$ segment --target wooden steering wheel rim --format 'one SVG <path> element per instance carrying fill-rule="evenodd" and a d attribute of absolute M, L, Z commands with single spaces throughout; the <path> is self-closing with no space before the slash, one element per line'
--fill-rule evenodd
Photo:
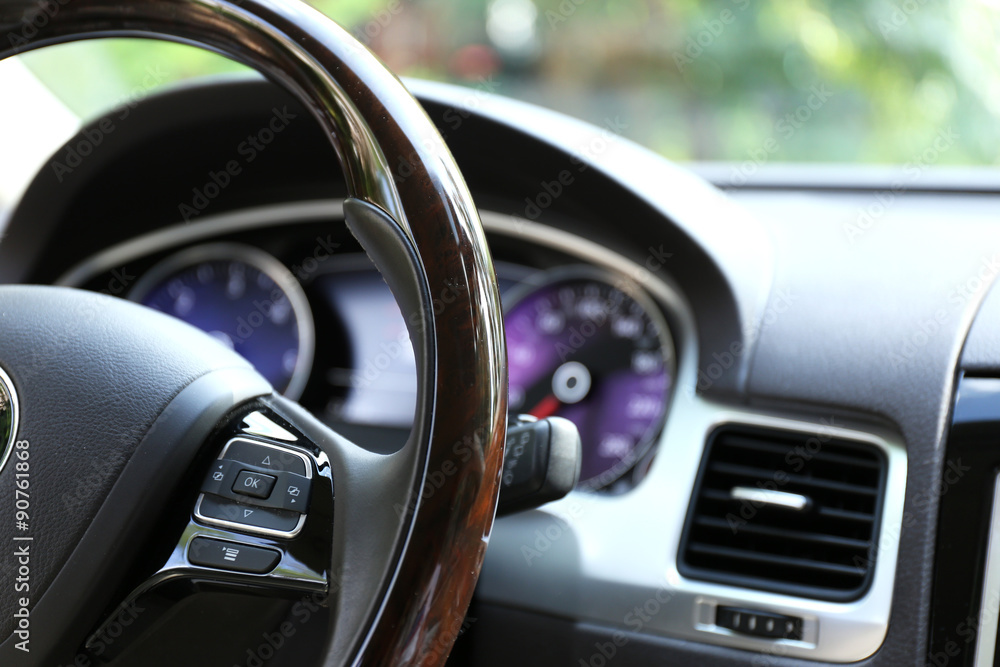
<path fill-rule="evenodd" d="M 488 248 L 472 198 L 441 136 L 417 102 L 366 48 L 322 14 L 295 0 L 0 0 L 0 59 L 46 45 L 103 37 L 143 37 L 186 43 L 212 50 L 255 69 L 291 92 L 315 117 L 333 144 L 352 196 L 378 207 L 392 218 L 414 247 L 429 295 L 448 293 L 449 301 L 422 330 L 432 357 L 421 388 L 433 418 L 422 420 L 418 455 L 425 463 L 421 478 L 413 480 L 414 502 L 409 533 L 420 546 L 402 551 L 393 581 L 364 641 L 351 661 L 355 664 L 441 664 L 454 640 L 455 621 L 468 608 L 492 526 L 502 464 L 506 419 L 506 363 L 500 303 Z M 458 473 L 444 478 L 426 499 L 419 496 L 428 472 L 453 459 L 452 445 L 462 442 L 474 451 Z"/>

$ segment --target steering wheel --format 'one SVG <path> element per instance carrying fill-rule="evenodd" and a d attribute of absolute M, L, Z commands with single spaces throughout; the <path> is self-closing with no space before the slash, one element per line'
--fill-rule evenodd
<path fill-rule="evenodd" d="M 192 611 L 196 592 L 214 596 L 229 610 L 276 599 L 313 609 L 310 632 L 322 636 L 324 665 L 442 665 L 461 626 L 482 563 L 496 508 L 506 428 L 507 375 L 500 303 L 487 244 L 470 194 L 441 137 L 420 106 L 372 54 L 332 21 L 297 0 L 0 0 L 0 58 L 56 43 L 103 37 L 145 37 L 197 45 L 253 67 L 292 93 L 319 122 L 335 149 L 351 196 L 345 205 L 346 223 L 379 268 L 403 310 L 418 361 L 419 395 L 413 430 L 407 444 L 392 454 L 375 453 L 330 431 L 297 405 L 280 397 L 246 362 L 194 328 L 123 300 L 59 287 L 0 286 L 0 547 L 0 665 L 76 665 L 115 660 L 157 664 L 226 664 L 231 648 L 206 639 L 222 631 L 210 610 Z M 181 663 L 155 633 L 166 633 L 187 614 L 200 614 Z M 237 659 L 245 662 L 252 651 L 238 646 Z M 5 438 L 4 415 L 16 429 Z M 143 646 L 159 646 L 156 656 L 141 652 Z"/>

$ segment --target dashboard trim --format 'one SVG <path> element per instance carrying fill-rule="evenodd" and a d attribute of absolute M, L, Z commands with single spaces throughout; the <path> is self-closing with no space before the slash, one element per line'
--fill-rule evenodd
<path fill-rule="evenodd" d="M 222 234 L 287 224 L 327 220 L 331 218 L 344 219 L 344 200 L 322 200 L 259 206 L 204 217 L 195 223 L 180 222 L 114 245 L 85 259 L 71 268 L 54 281 L 53 285 L 78 287 L 99 274 L 142 256 L 171 249 L 189 243 L 210 239 Z"/>
<path fill-rule="evenodd" d="M 843 663 L 861 660 L 878 652 L 887 634 L 894 589 L 906 485 L 907 453 L 897 431 L 840 416 L 761 410 L 711 401 L 698 392 L 698 338 L 692 306 L 667 272 L 651 269 L 577 235 L 510 215 L 481 209 L 480 216 L 486 232 L 543 245 L 622 276 L 646 290 L 662 310 L 675 340 L 676 380 L 668 398 L 666 424 L 655 446 L 658 454 L 644 479 L 632 491 L 614 496 L 577 491 L 538 510 L 498 519 L 476 595 L 483 601 L 617 627 L 785 657 Z M 887 482 L 874 577 L 866 595 L 848 603 L 815 600 L 688 579 L 677 572 L 678 550 L 686 512 L 664 512 L 662 508 L 688 503 L 704 450 L 707 434 L 723 424 L 751 425 L 863 441 L 881 449 L 888 459 Z M 72 267 L 55 284 L 80 286 L 93 277 L 140 256 L 234 231 L 343 217 L 342 200 L 315 200 L 256 207 L 201 219 L 198 223 L 172 226 L 113 246 Z M 705 610 L 720 605 L 749 607 L 804 618 L 808 641 L 766 640 L 740 636 L 706 622 Z M 522 548 L 536 545 L 536 534 L 555 525 L 561 536 L 527 564 Z M 662 610 L 636 628 L 630 611 L 647 600 Z"/>

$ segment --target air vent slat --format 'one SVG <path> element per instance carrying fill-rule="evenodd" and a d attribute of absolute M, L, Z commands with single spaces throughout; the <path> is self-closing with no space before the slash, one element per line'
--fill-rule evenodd
<path fill-rule="evenodd" d="M 740 560 L 747 560 L 784 567 L 789 567 L 821 573 L 831 573 L 861 578 L 864 573 L 855 567 L 831 563 L 756 552 L 752 552 L 700 543 L 692 543 L 689 548 L 693 551 Z"/>
<path fill-rule="evenodd" d="M 779 454 L 784 457 L 792 450 L 794 455 L 803 458 L 807 456 L 820 460 L 877 470 L 882 467 L 876 457 L 868 456 L 833 454 L 814 450 L 815 446 L 801 449 L 797 452 L 794 447 L 801 447 L 801 442 L 794 442 L 792 447 L 762 440 L 736 436 L 727 440 L 727 446 L 757 451 L 762 451 Z"/>
<path fill-rule="evenodd" d="M 711 529 L 724 530 L 735 536 L 742 532 L 753 534 L 792 540 L 796 540 L 829 546 L 853 549 L 868 549 L 872 543 L 868 540 L 854 539 L 819 533 L 792 530 L 753 523 L 747 523 L 734 529 L 731 523 L 725 520 L 702 516 L 696 518 L 695 524 Z"/>
<path fill-rule="evenodd" d="M 868 513 L 858 512 L 829 507 L 822 507 L 817 510 L 820 515 L 861 522 L 872 524 L 874 521 L 874 516 Z"/>
<path fill-rule="evenodd" d="M 879 491 L 875 489 L 854 484 L 839 482 L 823 479 L 807 477 L 795 474 L 785 473 L 788 485 L 804 485 L 846 493 L 873 496 Z M 720 473 L 764 480 L 772 480 L 776 472 L 750 466 L 727 463 L 713 463 L 709 466 L 711 471 Z"/>
<path fill-rule="evenodd" d="M 694 493 L 682 543 L 679 566 L 684 576 L 825 600 L 851 600 L 861 596 L 869 585 L 873 570 L 887 463 L 881 450 L 865 443 L 832 438 L 827 435 L 726 425 L 711 435 Z M 788 493 L 807 497 L 808 505 L 788 506 Z M 741 493 L 733 497 L 735 487 L 778 493 Z"/>

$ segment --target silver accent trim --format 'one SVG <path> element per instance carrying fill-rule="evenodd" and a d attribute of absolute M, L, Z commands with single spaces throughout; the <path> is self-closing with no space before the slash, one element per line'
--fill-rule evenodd
<path fill-rule="evenodd" d="M 149 254 L 212 238 L 223 234 L 259 228 L 343 218 L 343 200 L 317 200 L 294 203 L 259 206 L 222 214 L 206 216 L 193 223 L 180 222 L 106 248 L 75 265 L 54 281 L 54 285 L 78 287 L 99 274 Z"/>
<path fill-rule="evenodd" d="M 18 396 L 12 380 L 2 367 L 0 367 L 0 394 L 6 395 L 9 400 L 10 420 L 10 432 L 6 442 L 0 443 L 0 473 L 2 473 L 13 451 L 19 427 L 19 415 L 20 409 Z M 0 418 L 2 418 L 3 408 L 0 406 Z"/>
<path fill-rule="evenodd" d="M 695 625 L 700 630 L 717 634 L 732 639 L 748 639 L 746 636 L 716 625 L 717 609 L 720 605 L 711 599 L 698 599 L 695 603 Z M 803 617 L 802 622 L 802 640 L 780 640 L 782 646 L 796 646 L 806 649 L 815 649 L 819 634 L 819 620 L 815 617 Z M 777 640 L 757 639 L 757 643 L 771 648 Z"/>
<path fill-rule="evenodd" d="M 297 536 L 306 522 L 306 514 L 301 514 L 295 528 L 290 531 L 281 531 L 204 516 L 201 512 L 201 506 L 206 494 L 200 493 L 198 497 L 194 511 L 195 519 L 207 525 L 223 527 L 241 532 L 284 538 L 291 538 Z M 288 446 L 274 444 L 246 437 L 234 437 L 229 440 L 223 448 L 216 460 L 222 460 L 232 444 L 236 442 L 244 442 L 273 449 L 283 454 L 291 454 L 300 458 L 305 465 L 307 479 L 313 479 L 312 464 L 310 458 L 305 453 L 295 450 Z"/>
<path fill-rule="evenodd" d="M 653 296 L 667 316 L 676 344 L 677 372 L 666 425 L 657 444 L 659 452 L 643 481 L 632 491 L 616 496 L 577 492 L 535 511 L 505 517 L 496 523 L 477 592 L 481 599 L 655 635 L 663 635 L 790 657 L 841 663 L 860 661 L 876 652 L 885 639 L 891 607 L 906 484 L 907 455 L 899 433 L 867 423 L 852 424 L 838 414 L 825 418 L 745 409 L 714 402 L 697 393 L 697 334 L 691 306 L 668 274 L 652 272 L 592 241 L 514 216 L 480 210 L 482 224 L 488 232 L 546 246 L 627 277 Z M 878 446 L 887 456 L 887 485 L 880 532 L 879 553 L 870 590 L 861 599 L 847 603 L 825 602 L 686 579 L 677 572 L 677 555 L 687 507 L 709 432 L 726 423 L 746 424 L 860 440 Z M 260 207 L 202 219 L 197 225 L 176 225 L 110 248 L 71 269 L 57 284 L 75 285 L 145 253 L 238 229 L 295 223 L 338 217 L 333 211 L 339 200 L 320 200 Z M 815 643 L 747 638 L 697 621 L 696 610 L 707 604 L 750 607 L 805 619 L 816 624 Z M 632 615 L 634 607 L 647 602 L 660 604 L 660 612 L 641 622 Z M 535 548 L 538 530 L 549 545 L 542 551 Z M 541 554 L 527 561 L 521 548 Z M 547 528 L 558 538 L 545 537 Z"/>
<path fill-rule="evenodd" d="M 730 496 L 735 500 L 740 500 L 758 504 L 762 504 L 775 506 L 797 511 L 802 511 L 810 507 L 811 501 L 808 497 L 799 494 L 740 486 L 731 488 Z"/>
<path fill-rule="evenodd" d="M 998 613 L 1000 613 L 1000 475 L 998 475 L 995 482 L 989 537 L 983 588 L 978 623 L 978 632 L 973 667 L 990 667 L 994 664 L 998 629 Z"/>
<path fill-rule="evenodd" d="M 256 435 L 286 442 L 297 442 L 297 437 L 268 418 L 263 413 L 256 411 L 245 416 L 242 421 L 243 426 L 242 431 L 251 435 Z"/>

